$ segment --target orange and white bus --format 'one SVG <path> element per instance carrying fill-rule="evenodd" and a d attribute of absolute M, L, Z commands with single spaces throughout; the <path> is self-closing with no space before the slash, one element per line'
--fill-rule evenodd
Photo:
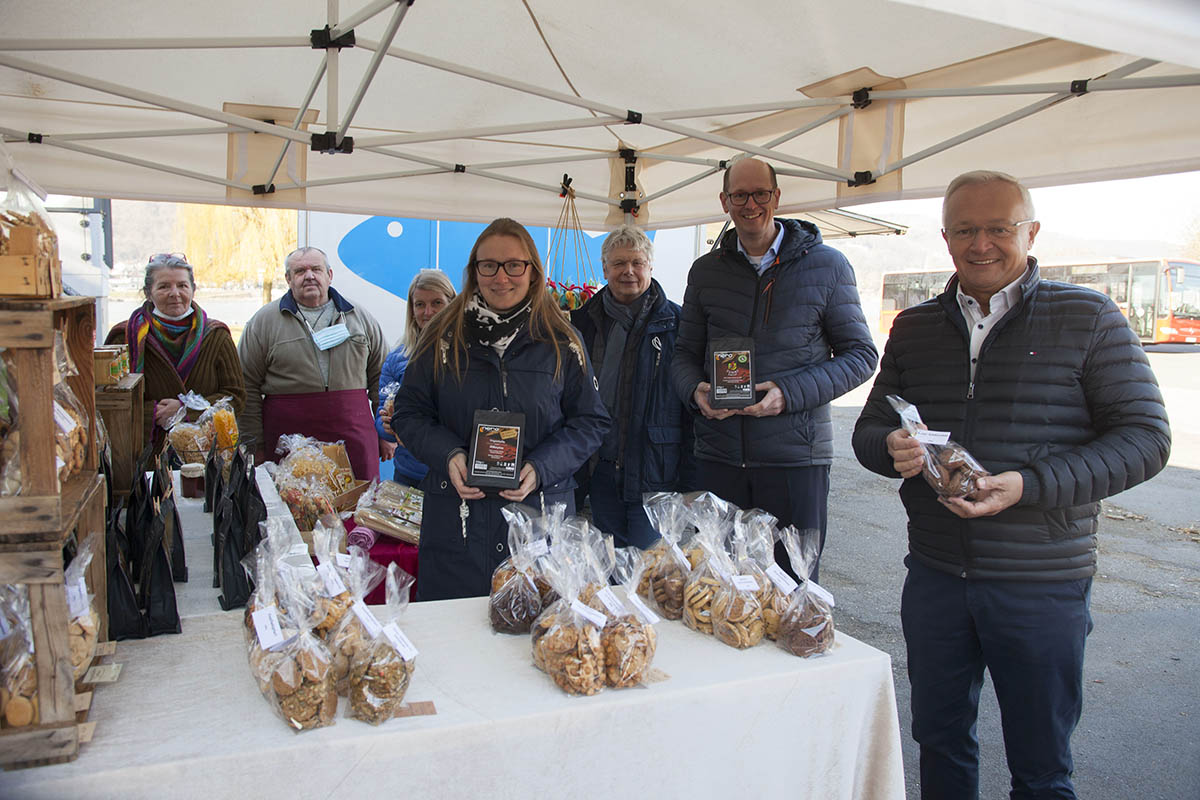
<path fill-rule="evenodd" d="M 1141 259 L 1072 264 L 1040 265 L 1042 279 L 1069 283 L 1094 289 L 1112 298 L 1143 343 L 1200 343 L 1200 262 L 1182 259 Z M 954 270 L 938 271 L 885 273 L 883 277 L 880 331 L 889 333 L 895 316 L 902 310 L 934 297 L 943 292 Z"/>

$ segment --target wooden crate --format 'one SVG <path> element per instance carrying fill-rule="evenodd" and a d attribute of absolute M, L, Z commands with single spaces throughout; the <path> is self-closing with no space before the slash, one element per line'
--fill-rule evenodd
<path fill-rule="evenodd" d="M 9 296 L 55 298 L 62 294 L 62 276 L 61 262 L 57 257 L 38 253 L 37 241 L 39 232 L 36 227 L 25 225 L 16 225 L 9 230 L 8 254 L 0 256 L 0 295 Z"/>
<path fill-rule="evenodd" d="M 70 502 L 72 506 L 64 518 L 67 524 L 56 539 L 39 542 L 0 542 L 0 583 L 26 585 L 28 589 L 38 691 L 39 721 L 36 725 L 0 730 L 0 764 L 6 769 L 70 761 L 77 756 L 80 744 L 80 722 L 85 722 L 91 694 L 76 686 L 67 635 L 69 616 L 65 593 L 62 549 L 73 530 L 79 538 L 94 537 L 96 548 L 86 575 L 89 590 L 94 596 L 93 606 L 99 615 L 98 642 L 106 642 L 108 633 L 105 536 L 105 510 L 101 479 L 97 475 L 86 492 Z"/>
<path fill-rule="evenodd" d="M 12 360 L 19 376 L 22 483 L 20 496 L 0 497 L 0 542 L 57 541 L 73 512 L 72 503 L 82 497 L 97 474 L 98 459 L 95 441 L 95 395 L 93 379 L 94 297 L 73 297 L 43 300 L 0 299 L 0 346 L 10 348 Z M 55 331 L 61 331 L 79 374 L 65 378 L 83 407 L 88 440 L 82 470 L 60 487 L 56 463 L 53 384 Z"/>
<path fill-rule="evenodd" d="M 95 393 L 96 408 L 103 418 L 111 442 L 113 491 L 115 495 L 126 496 L 131 489 L 136 461 L 141 454 L 144 446 L 145 431 L 144 424 L 144 381 L 141 373 L 130 373 L 113 386 L 97 386 Z"/>

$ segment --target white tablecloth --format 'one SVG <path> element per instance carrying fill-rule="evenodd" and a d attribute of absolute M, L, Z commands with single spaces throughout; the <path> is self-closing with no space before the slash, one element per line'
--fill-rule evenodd
<path fill-rule="evenodd" d="M 411 605 L 402 626 L 420 651 L 407 701 L 434 701 L 437 715 L 394 719 L 378 728 L 340 717 L 333 727 L 296 734 L 274 715 L 250 676 L 241 630 L 242 611 L 185 615 L 182 635 L 119 643 L 115 659 L 125 666 L 118 682 L 97 689 L 90 719 L 97 722 L 95 736 L 73 763 L 0 774 L 0 797 L 341 798 L 376 798 L 387 792 L 409 798 L 676 798 L 904 798 L 902 759 L 890 658 L 883 653 L 839 632 L 833 651 L 821 657 L 800 660 L 769 644 L 739 652 L 674 622 L 660 622 L 656 666 L 671 678 L 648 687 L 605 691 L 593 697 L 568 697 L 531 664 L 529 637 L 492 634 L 487 621 L 485 598 Z M 199 546 L 208 536 L 189 533 L 189 557 L 212 557 Z M 216 590 L 195 581 L 187 591 L 199 601 L 202 586 L 215 603 Z"/>

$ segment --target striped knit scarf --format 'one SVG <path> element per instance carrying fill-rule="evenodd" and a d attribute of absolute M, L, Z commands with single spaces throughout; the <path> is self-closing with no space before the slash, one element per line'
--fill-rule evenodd
<path fill-rule="evenodd" d="M 163 319 L 154 314 L 152 304 L 148 302 L 133 312 L 127 325 L 126 338 L 130 348 L 130 360 L 137 372 L 144 372 L 146 349 L 152 347 L 160 351 L 175 368 L 181 380 L 185 381 L 198 360 L 201 345 L 208 322 L 206 313 L 193 301 L 193 312 L 189 317 L 177 322 Z"/>

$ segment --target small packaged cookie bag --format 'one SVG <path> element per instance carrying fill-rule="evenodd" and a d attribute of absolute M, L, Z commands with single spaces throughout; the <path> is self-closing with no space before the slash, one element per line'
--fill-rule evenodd
<path fill-rule="evenodd" d="M 351 545 L 348 556 L 338 554 L 337 559 L 348 559 L 349 563 L 344 579 L 349 591 L 351 600 L 347 611 L 325 638 L 333 659 L 333 676 L 338 694 L 344 696 L 349 692 L 350 663 L 366 649 L 382 627 L 376 616 L 363 601 L 385 576 L 385 569 L 371 560 L 366 550 Z M 411 585 L 413 579 L 401 570 L 404 591 Z M 389 592 L 394 584 L 388 584 Z"/>
<path fill-rule="evenodd" d="M 712 604 L 722 583 L 722 573 L 731 574 L 732 570 L 724 550 L 726 538 L 731 531 L 732 518 L 738 509 L 710 492 L 703 492 L 694 499 L 688 508 L 689 515 L 697 531 L 691 543 L 704 554 L 702 560 L 692 566 L 684 590 L 682 618 L 686 626 L 701 633 L 712 635 Z M 725 556 L 714 563 L 714 555 Z M 761 621 L 761 608 L 758 615 Z"/>
<path fill-rule="evenodd" d="M 289 477 L 301 481 L 312 479 L 325 486 L 332 495 L 339 491 L 338 464 L 325 453 L 321 442 L 313 438 L 297 434 L 280 435 L 275 453 L 283 457 L 278 461 L 277 483 Z"/>
<path fill-rule="evenodd" d="M 348 716 L 377 726 L 392 718 L 402 703 L 414 671 L 418 650 L 399 627 L 399 621 L 408 604 L 408 590 L 413 578 L 393 563 L 388 569 L 386 580 L 386 604 L 377 623 L 380 627 L 368 644 L 356 653 L 350 663 Z"/>
<path fill-rule="evenodd" d="M 314 582 L 315 592 L 314 600 L 316 609 L 313 630 L 318 637 L 325 637 L 341 620 L 354 601 L 348 584 L 349 568 L 351 563 L 348 555 L 339 553 L 339 545 L 344 532 L 341 522 L 329 517 L 316 521 L 313 531 L 313 552 L 317 561 L 316 568 L 318 580 Z"/>
<path fill-rule="evenodd" d="M 27 587 L 23 585 L 0 585 L 0 724 L 7 728 L 24 727 L 39 723 L 36 665 Z"/>
<path fill-rule="evenodd" d="M 502 508 L 502 513 L 508 523 L 508 543 L 510 556 L 497 567 L 492 576 L 488 612 L 492 629 L 498 633 L 521 634 L 528 633 L 532 624 L 542 610 L 542 594 L 536 578 L 540 576 L 537 560 L 548 553 L 548 542 L 540 532 L 535 532 L 534 516 L 528 508 L 514 503 Z"/>
<path fill-rule="evenodd" d="M 975 494 L 977 479 L 991 474 L 963 447 L 949 438 L 949 431 L 932 431 L 925 428 L 917 408 L 897 395 L 888 395 L 887 400 L 900 416 L 902 427 L 923 445 L 925 457 L 922 475 L 939 496 L 967 498 Z"/>
<path fill-rule="evenodd" d="M 68 609 L 68 642 L 75 681 L 83 677 L 94 656 L 98 639 L 99 617 L 94 607 L 95 598 L 88 588 L 86 575 L 93 558 L 97 534 L 93 534 L 79 547 L 74 557 L 64 570 L 64 586 Z"/>
<path fill-rule="evenodd" d="M 788 606 L 781 618 L 777 641 L 781 648 L 797 656 L 806 657 L 826 652 L 833 646 L 835 633 L 832 610 L 835 605 L 833 595 L 808 578 L 819 553 L 819 531 L 815 529 L 800 531 L 789 525 L 781 534 L 794 571 L 805 580 L 788 596 Z"/>
<path fill-rule="evenodd" d="M 762 609 L 766 638 L 774 640 L 777 634 L 780 618 L 787 606 L 787 596 L 797 585 L 774 560 L 774 546 L 779 534 L 777 527 L 778 521 L 774 516 L 760 509 L 751 509 L 738 512 L 734 520 L 734 531 L 732 539 L 735 563 L 738 573 L 753 576 L 760 587 L 757 596 Z M 781 573 L 785 580 L 786 592 L 777 581 L 776 573 Z"/>
<path fill-rule="evenodd" d="M 560 597 L 539 616 L 530 632 L 534 663 L 544 670 L 563 691 L 573 695 L 592 695 L 601 691 L 605 682 L 605 666 L 601 633 L 607 622 L 607 616 L 580 601 L 579 594 L 587 579 L 580 544 L 563 541 L 561 545 L 555 541 L 546 569 L 547 578 Z"/>
<path fill-rule="evenodd" d="M 615 551 L 614 576 L 624 590 L 625 600 L 620 600 L 611 588 L 606 587 L 597 595 L 612 612 L 600 636 L 604 656 L 606 685 L 613 688 L 624 688 L 639 684 L 652 664 L 656 649 L 657 635 L 654 626 L 660 619 L 637 594 L 636 589 L 647 565 L 638 548 L 623 548 Z"/>
<path fill-rule="evenodd" d="M 690 516 L 682 495 L 674 492 L 661 492 L 644 495 L 643 505 L 653 527 L 661 535 L 661 542 L 646 552 L 647 570 L 638 585 L 644 599 L 650 600 L 655 611 L 668 620 L 678 620 L 683 616 L 684 590 L 692 566 L 679 544 L 690 530 Z"/>

